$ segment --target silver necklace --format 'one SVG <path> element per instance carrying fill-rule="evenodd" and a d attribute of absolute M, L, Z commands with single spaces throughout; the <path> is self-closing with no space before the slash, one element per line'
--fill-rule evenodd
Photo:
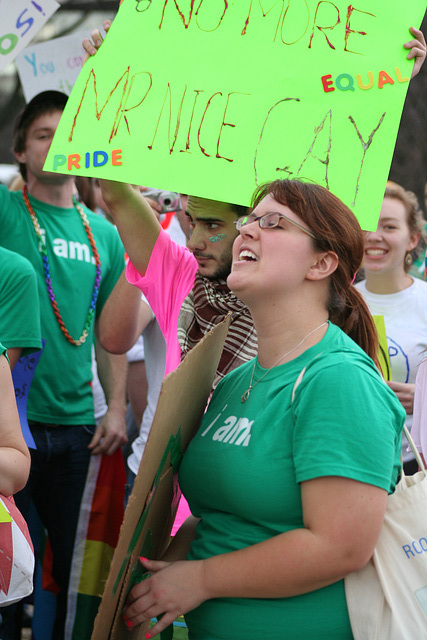
<path fill-rule="evenodd" d="M 256 365 L 256 359 L 255 359 L 250 382 L 249 386 L 246 391 L 242 394 L 241 398 L 241 402 L 245 403 L 249 397 L 250 393 L 255 386 L 282 360 L 289 355 L 298 349 L 305 341 L 311 335 L 322 327 L 328 324 L 328 322 L 324 322 L 312 330 L 293 348 L 280 357 L 254 384 L 252 384 Z"/>

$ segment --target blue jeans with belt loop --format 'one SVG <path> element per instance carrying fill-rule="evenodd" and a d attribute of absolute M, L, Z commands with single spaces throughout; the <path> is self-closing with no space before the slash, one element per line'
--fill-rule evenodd
<path fill-rule="evenodd" d="M 16 503 L 25 519 L 29 511 L 30 501 L 33 501 L 43 525 L 47 530 L 52 551 L 52 576 L 58 587 L 56 614 L 52 637 L 56 640 L 63 640 L 67 605 L 67 593 L 76 531 L 82 497 L 84 490 L 91 454 L 88 446 L 96 429 L 95 425 L 53 425 L 29 422 L 37 449 L 31 449 L 31 467 L 29 479 L 25 488 L 14 496 Z M 13 619 L 13 609 L 16 605 L 2 609 L 3 623 L 0 627 L 0 639 L 5 640 L 13 640 L 16 636 Z"/>

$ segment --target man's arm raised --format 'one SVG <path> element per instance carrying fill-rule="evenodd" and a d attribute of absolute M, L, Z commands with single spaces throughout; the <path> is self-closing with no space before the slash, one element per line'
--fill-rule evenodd
<path fill-rule="evenodd" d="M 123 242 L 126 251 L 135 268 L 143 275 L 147 268 L 151 254 L 160 232 L 161 226 L 155 214 L 140 192 L 139 188 L 129 184 L 112 181 L 100 180 L 102 194 Z"/>
<path fill-rule="evenodd" d="M 102 195 L 110 210 L 111 215 L 117 227 L 125 248 L 134 266 L 141 274 L 145 273 L 153 249 L 161 229 L 160 225 L 148 203 L 141 195 L 139 188 L 129 184 L 112 181 L 100 180 Z M 91 32 L 91 39 L 85 38 L 82 43 L 84 51 L 83 64 L 92 56 L 96 54 L 104 39 L 100 30 L 96 29 Z M 111 20 L 106 20 L 102 25 L 106 34 L 111 26 Z"/>

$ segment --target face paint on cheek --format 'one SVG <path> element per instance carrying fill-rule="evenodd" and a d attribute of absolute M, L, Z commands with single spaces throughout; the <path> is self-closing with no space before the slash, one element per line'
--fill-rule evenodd
<path fill-rule="evenodd" d="M 210 242 L 215 243 L 227 238 L 227 234 L 217 234 L 217 235 L 210 237 L 209 240 Z"/>

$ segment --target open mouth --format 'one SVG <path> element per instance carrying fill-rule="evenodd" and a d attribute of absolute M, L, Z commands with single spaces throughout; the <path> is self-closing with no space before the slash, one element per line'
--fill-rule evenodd
<path fill-rule="evenodd" d="M 257 261 L 259 260 L 257 256 L 252 252 L 248 250 L 244 250 L 239 253 L 239 261 Z"/>

